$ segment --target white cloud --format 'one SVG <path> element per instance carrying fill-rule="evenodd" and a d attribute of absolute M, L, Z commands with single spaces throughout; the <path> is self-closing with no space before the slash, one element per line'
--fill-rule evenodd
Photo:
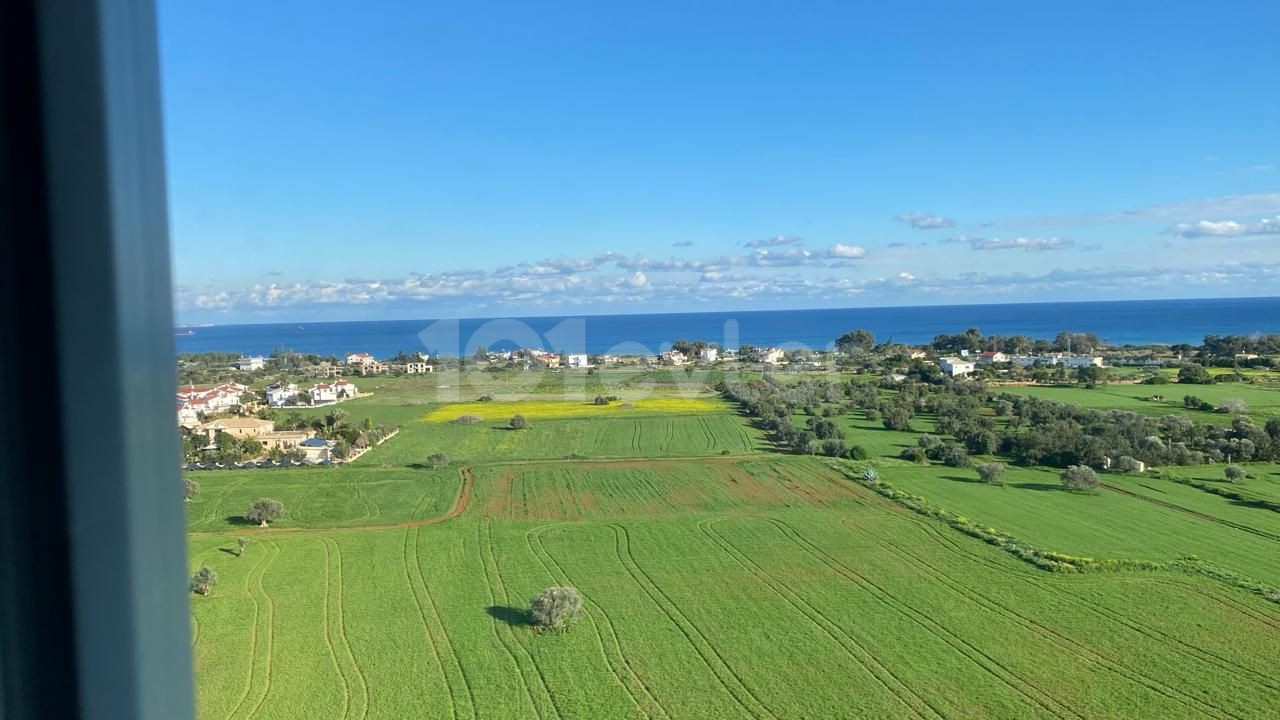
<path fill-rule="evenodd" d="M 1189 221 L 1204 217 L 1245 216 L 1280 213 L 1280 192 L 1270 192 L 1194 199 L 1118 211 L 1004 219 L 999 224 L 1006 227 L 1039 226 L 1093 225 L 1119 223 Z"/>
<path fill-rule="evenodd" d="M 894 220 L 907 223 L 915 229 L 934 229 L 954 227 L 956 223 L 954 219 L 937 215 L 925 213 L 912 212 L 896 216 Z"/>
<path fill-rule="evenodd" d="M 1252 223 L 1244 223 L 1231 220 L 1216 221 L 1202 220 L 1192 223 L 1178 223 L 1168 228 L 1164 233 L 1186 238 L 1211 237 L 1233 237 L 1251 235 L 1280 234 L 1280 216 L 1273 218 L 1264 218 Z"/>
<path fill-rule="evenodd" d="M 826 252 L 826 256 L 830 258 L 857 259 L 865 257 L 867 253 L 864 248 L 856 246 L 837 243 L 830 246 Z"/>
<path fill-rule="evenodd" d="M 1149 296 L 1166 296 L 1173 291 L 1186 296 L 1261 294 L 1273 291 L 1280 279 L 1280 263 L 1225 263 L 1179 269 L 1107 265 L 1091 268 L 1058 269 L 1039 275 L 973 272 L 919 277 L 906 271 L 879 278 L 857 278 L 816 267 L 797 267 L 781 272 L 767 266 L 740 264 L 732 272 L 717 268 L 696 273 L 653 273 L 643 270 L 575 275 L 547 274 L 503 274 L 462 271 L 368 280 L 282 284 L 256 284 L 242 290 L 175 291 L 175 303 L 181 313 L 201 313 L 210 318 L 232 314 L 268 318 L 335 317 L 344 307 L 356 308 L 380 305 L 406 313 L 474 315 L 477 308 L 516 313 L 533 308 L 553 308 L 566 312 L 608 305 L 617 307 L 658 302 L 675 309 L 702 302 L 757 302 L 813 306 L 851 303 L 857 298 L 885 301 L 922 300 L 955 301 L 972 297 L 975 290 L 993 298 L 1025 300 L 1051 295 L 1068 299 Z"/>
<path fill-rule="evenodd" d="M 749 248 L 763 248 L 793 245 L 798 245 L 804 243 L 801 238 L 793 236 L 780 235 L 769 238 L 753 240 L 743 243 L 743 246 Z"/>
<path fill-rule="evenodd" d="M 1075 244 L 1073 240 L 1056 237 L 1019 237 L 1003 239 L 996 238 L 973 237 L 962 235 L 953 235 L 942 241 L 946 243 L 954 243 L 967 244 L 974 250 L 1004 250 L 1021 249 L 1028 252 L 1034 252 L 1072 248 Z"/>

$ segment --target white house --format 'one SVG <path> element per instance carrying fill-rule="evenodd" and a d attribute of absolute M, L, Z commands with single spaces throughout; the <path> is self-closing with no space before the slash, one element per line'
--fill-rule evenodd
<path fill-rule="evenodd" d="M 974 362 L 955 357 L 944 357 L 939 360 L 938 363 L 943 372 L 952 377 L 956 377 L 968 375 L 974 371 L 976 366 Z"/>
<path fill-rule="evenodd" d="M 760 358 L 762 362 L 769 364 L 779 364 L 785 361 L 785 352 L 782 348 L 765 348 L 760 351 Z"/>
<path fill-rule="evenodd" d="M 419 362 L 411 362 L 405 363 L 402 367 L 404 374 L 422 374 L 434 372 L 433 366 L 424 361 Z"/>
<path fill-rule="evenodd" d="M 187 401 L 179 399 L 177 402 L 177 414 L 178 424 L 180 427 L 191 428 L 199 424 L 200 420 L 196 409 L 190 405 Z"/>
<path fill-rule="evenodd" d="M 663 352 L 659 355 L 661 363 L 669 365 L 682 365 L 686 363 L 687 358 L 683 352 L 676 350 L 668 350 Z"/>
<path fill-rule="evenodd" d="M 1004 363 L 1010 360 L 1009 356 L 1002 352 L 998 351 L 985 351 L 980 354 L 977 361 L 980 364 Z"/>
<path fill-rule="evenodd" d="M 589 357 L 585 354 L 568 354 L 566 357 L 568 367 L 578 369 L 590 367 Z"/>
<path fill-rule="evenodd" d="M 353 398 L 359 395 L 356 385 L 344 379 L 338 379 L 333 385 L 338 400 L 349 398 Z"/>
<path fill-rule="evenodd" d="M 274 407 L 281 407 L 293 403 L 295 397 L 299 392 L 297 384 L 286 384 L 276 383 L 266 387 L 265 390 L 268 405 Z"/>
<path fill-rule="evenodd" d="M 375 363 L 376 359 L 370 354 L 365 352 L 347 354 L 345 358 L 345 363 L 350 366 L 363 366 L 363 365 Z"/>
<path fill-rule="evenodd" d="M 177 394 L 177 399 L 184 402 L 193 410 L 198 413 L 214 413 L 231 412 L 239 408 L 241 404 L 240 399 L 249 390 L 248 386 L 236 383 L 225 383 L 217 386 L 199 385 L 201 386 L 189 385 L 179 387 Z"/>
<path fill-rule="evenodd" d="M 1076 368 L 1094 366 L 1103 367 L 1103 358 L 1099 356 L 1065 355 L 1060 355 L 1055 358 L 1055 364 L 1060 364 L 1069 368 Z"/>
<path fill-rule="evenodd" d="M 238 370 L 243 371 L 254 371 L 263 369 L 265 366 L 265 358 L 261 356 L 242 356 L 237 360 L 235 364 Z"/>
<path fill-rule="evenodd" d="M 717 361 L 718 357 L 718 349 L 714 347 L 703 347 L 699 354 L 700 359 L 704 362 L 712 363 Z"/>
<path fill-rule="evenodd" d="M 322 383 L 311 386 L 307 392 L 311 399 L 312 404 L 319 404 L 336 402 L 337 398 L 337 393 L 332 384 L 326 383 Z"/>

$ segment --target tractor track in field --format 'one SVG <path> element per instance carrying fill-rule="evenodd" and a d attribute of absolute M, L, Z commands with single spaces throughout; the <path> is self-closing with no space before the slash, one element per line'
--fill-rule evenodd
<path fill-rule="evenodd" d="M 501 633 L 496 620 L 489 625 L 495 639 L 507 655 L 520 678 L 520 683 L 532 709 L 537 717 L 542 718 L 543 713 L 538 702 L 535 698 L 525 671 L 510 644 L 518 641 Z M 482 567 L 482 572 L 491 607 L 498 607 L 499 599 L 494 590 L 494 585 L 490 577 L 490 563 L 496 564 L 496 558 L 492 556 L 491 539 L 485 537 L 483 532 L 489 523 L 476 523 L 477 549 Z M 502 604 L 510 602 L 504 591 L 504 596 L 501 600 Z M 495 566 L 494 575 L 498 572 Z M 546 692 L 545 685 L 542 692 Z"/>
<path fill-rule="evenodd" d="M 324 587 L 322 619 L 324 628 L 324 641 L 335 672 L 338 677 L 342 692 L 342 707 L 340 717 L 346 719 L 349 715 L 351 700 L 351 689 L 346 677 L 338 661 L 333 640 L 331 636 L 330 617 L 331 574 L 330 572 L 331 558 L 328 544 L 323 537 L 317 540 L 324 551 L 325 559 Z"/>
<path fill-rule="evenodd" d="M 409 550 L 409 530 L 405 530 L 402 560 L 406 584 L 415 605 L 420 625 L 427 643 L 430 647 L 440 673 L 441 679 L 447 693 L 452 695 L 452 691 L 446 671 L 444 662 L 437 643 L 431 632 L 426 619 L 426 612 L 415 588 L 410 569 Z M 457 702 L 453 700 L 450 704 L 450 716 L 457 718 Z"/>
<path fill-rule="evenodd" d="M 1172 651 L 1199 662 L 1206 662 L 1241 678 L 1275 691 L 1280 691 L 1280 685 L 1270 681 L 1267 676 L 1211 651 L 1191 645 L 1177 637 L 1146 625 L 1132 618 L 1104 607 L 1084 602 L 1073 594 L 1036 579 L 1033 575 L 1021 574 L 1016 570 L 964 547 L 954 538 L 948 537 L 942 529 L 933 527 L 914 517 L 905 517 L 919 527 L 944 550 L 981 564 L 995 571 L 1023 582 L 1027 582 L 1076 606 L 1124 626 L 1149 639 L 1164 645 Z M 1190 591 L 1240 610 L 1245 608 L 1234 601 L 1172 579 L 1153 576 L 1142 581 L 1169 585 Z M 1280 623 L 1254 615 L 1250 615 L 1274 629 L 1280 629 Z M 1116 577 L 1115 581 L 1126 581 L 1124 577 Z"/>
<path fill-rule="evenodd" d="M 619 683 L 631 697 L 637 708 L 647 717 L 651 718 L 655 715 L 647 705 L 656 708 L 660 717 L 671 718 L 671 714 L 657 698 L 653 691 L 633 666 L 623 650 L 621 640 L 603 608 L 584 592 L 579 590 L 586 604 L 597 611 L 600 618 L 598 623 L 595 614 L 587 613 L 596 634 L 602 657 Z M 552 578 L 565 585 L 572 585 L 569 576 L 546 548 L 541 538 L 542 532 L 576 522 L 565 522 L 540 526 L 525 532 L 526 543 Z M 616 666 L 619 661 L 637 686 L 649 702 L 642 703 L 635 690 L 626 682 Z M 614 660 L 606 649 L 604 636 L 601 632 L 600 625 L 605 627 L 618 659 Z"/>
<path fill-rule="evenodd" d="M 882 688 L 906 707 L 918 718 L 932 717 L 945 719 L 945 714 L 923 697 L 916 693 L 855 638 L 824 613 L 809 603 L 780 580 L 749 559 L 747 555 L 717 532 L 711 526 L 725 518 L 698 521 L 698 528 L 741 567 L 762 582 L 813 625 L 818 628 L 873 678 Z M 922 713 L 921 705 L 929 711 Z"/>
<path fill-rule="evenodd" d="M 550 688 L 550 684 L 542 668 L 534 658 L 528 647 L 519 641 L 515 634 L 515 627 L 509 627 L 509 638 L 520 650 L 533 668 L 539 681 L 542 691 L 541 695 L 545 695 L 553 713 L 558 718 L 563 718 L 563 712 Z M 511 599 L 511 593 L 502 579 L 501 570 L 496 555 L 493 551 L 492 532 L 492 522 L 484 523 L 486 532 L 485 543 L 494 572 L 494 578 L 502 595 L 502 601 L 510 607 Z M 530 700 L 539 716 L 545 718 L 545 714 L 533 696 L 532 691 L 529 687 L 525 673 L 521 669 L 521 674 L 525 682 L 526 691 L 530 693 Z M 512 654 L 517 663 L 519 669 L 518 659 Z M 486 573 L 486 583 L 490 582 Z"/>
<path fill-rule="evenodd" d="M 271 687 L 273 665 L 272 660 L 274 652 L 274 623 L 276 612 L 274 600 L 265 590 L 263 580 L 270 567 L 280 555 L 279 547 L 273 543 L 269 546 L 273 553 L 263 565 L 257 577 L 258 590 L 267 601 L 267 645 L 265 665 L 265 679 L 261 693 L 253 707 L 246 716 L 246 720 L 253 718 L 261 708 L 269 694 Z"/>
<path fill-rule="evenodd" d="M 771 710 L 750 690 L 698 628 L 681 612 L 679 608 L 638 564 L 631 552 L 629 536 L 624 526 L 613 524 L 601 524 L 612 529 L 614 536 L 614 549 L 619 563 L 654 604 L 684 636 L 725 691 L 749 716 L 754 718 L 767 717 L 778 720 L 778 716 Z M 724 678 L 725 673 L 731 678 L 736 688 Z M 722 670 L 711 660 L 714 656 Z M 695 636 L 702 641 L 700 646 Z"/>
<path fill-rule="evenodd" d="M 412 527 L 405 530 L 407 548 L 412 547 L 412 568 L 417 576 L 417 583 L 421 588 L 435 622 L 439 626 L 440 638 L 458 673 L 466 696 L 470 716 L 474 719 L 476 715 L 476 700 L 473 686 L 462 663 L 439 610 L 438 605 L 422 571 L 421 563 L 418 558 L 418 548 L 420 536 L 420 527 Z M 446 683 L 452 696 L 455 684 L 448 681 L 446 669 Z M 453 706 L 455 713 L 459 704 L 458 700 L 454 699 Z M 413 532 L 413 542 L 408 544 L 408 534 Z"/>
<path fill-rule="evenodd" d="M 253 576 L 270 558 L 269 553 L 263 552 L 261 560 L 246 573 L 243 590 L 253 603 L 253 620 L 251 628 L 248 656 L 251 660 L 244 688 L 239 699 L 226 717 L 229 720 L 235 716 L 247 700 L 249 694 L 252 690 L 255 673 L 255 664 L 251 661 L 257 656 L 258 644 L 258 627 L 262 608 L 257 597 L 253 593 L 251 585 Z"/>
<path fill-rule="evenodd" d="M 361 688 L 362 702 L 361 718 L 367 718 L 370 704 L 370 692 L 368 682 L 350 645 L 345 626 L 345 602 L 343 593 L 342 556 L 341 548 L 336 541 L 326 537 L 323 541 L 328 545 L 332 545 L 335 560 L 337 591 L 337 617 L 338 640 L 351 664 L 351 668 Z"/>
<path fill-rule="evenodd" d="M 1148 503 L 1187 514 L 1197 518 L 1212 522 L 1273 541 L 1280 542 L 1280 535 L 1257 529 L 1184 507 L 1177 504 L 1142 495 L 1105 483 L 1100 483 L 1098 487 Z"/>
<path fill-rule="evenodd" d="M 456 518 L 463 514 L 469 506 L 474 486 L 474 479 L 470 464 L 462 467 L 458 470 L 461 480 L 459 490 L 450 508 L 443 515 L 419 520 L 412 520 L 389 524 L 319 528 L 311 528 L 291 527 L 285 528 L 267 527 L 245 528 L 214 531 L 200 531 L 188 532 L 189 536 L 199 537 L 206 536 L 224 536 L 231 532 L 244 535 L 322 532 L 326 534 L 338 532 L 359 532 L 406 528 L 410 529 L 443 523 Z"/>
<path fill-rule="evenodd" d="M 1056 717 L 1072 716 L 1080 720 L 1087 720 L 1084 716 L 1055 698 L 1045 690 L 1027 681 L 994 658 L 882 588 L 858 571 L 836 559 L 798 533 L 789 524 L 773 518 L 763 517 L 761 519 L 773 524 L 781 535 L 840 575 L 853 582 L 881 602 L 904 616 L 1017 693 L 1043 710 Z"/>
<path fill-rule="evenodd" d="M 1207 716 L 1226 717 L 1242 720 L 1240 716 L 1211 704 L 1156 679 L 1128 669 L 1119 662 L 1045 626 L 1033 619 L 999 602 L 969 590 L 941 570 L 897 544 L 876 534 L 849 525 L 847 516 L 840 522 L 908 564 L 912 565 L 962 597 L 1007 621 L 1023 627 L 1050 643 L 1068 652 L 1088 664 L 1095 664 L 1117 675 L 1177 702 L 1184 706 Z"/>

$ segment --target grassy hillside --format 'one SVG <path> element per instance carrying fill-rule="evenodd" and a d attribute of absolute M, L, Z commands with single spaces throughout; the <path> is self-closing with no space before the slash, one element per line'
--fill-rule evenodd
<path fill-rule="evenodd" d="M 201 718 L 312 718 L 622 718 L 975 717 L 1002 718 L 1264 718 L 1280 714 L 1280 605 L 1205 576 L 1163 571 L 1063 575 L 1047 573 L 935 520 L 912 513 L 850 479 L 863 464 L 780 454 L 726 404 L 709 402 L 694 410 L 548 419 L 563 408 L 549 408 L 525 430 L 504 430 L 505 416 L 473 425 L 423 420 L 432 406 L 381 404 L 361 401 L 378 421 L 401 421 L 402 432 L 348 468 L 196 472 L 202 493 L 189 506 L 191 564 L 213 566 L 221 581 L 209 596 L 192 597 L 192 628 Z M 1105 476 L 1110 488 L 1091 495 L 1065 493 L 1049 470 L 1011 468 L 1003 488 L 973 483 L 974 472 L 888 460 L 916 438 L 853 415 L 838 418 L 853 442 L 870 449 L 884 481 L 1042 546 L 1080 554 L 1164 560 L 1188 553 L 1280 585 L 1280 514 L 1242 505 L 1166 479 Z M 585 617 L 567 634 L 536 633 L 524 614 L 530 597 L 550 585 L 573 585 L 585 596 Z M 284 501 L 287 515 L 266 532 L 237 524 L 247 502 L 263 495 Z M 451 466 L 427 470 L 421 463 L 434 450 L 450 454 Z M 1272 477 L 1258 465 L 1248 483 L 1268 484 Z M 242 557 L 234 554 L 238 535 L 253 538 Z"/>

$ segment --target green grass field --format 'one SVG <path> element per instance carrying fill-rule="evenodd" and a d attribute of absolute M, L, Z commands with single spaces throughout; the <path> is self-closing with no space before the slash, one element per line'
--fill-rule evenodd
<path fill-rule="evenodd" d="M 1091 390 L 1076 386 L 1003 386 L 994 389 L 998 392 L 1035 396 L 1088 408 L 1125 410 L 1156 416 L 1174 414 L 1186 415 L 1196 421 L 1224 425 L 1230 423 L 1231 415 L 1184 408 L 1183 396 L 1192 395 L 1215 405 L 1229 398 L 1240 399 L 1246 402 L 1250 415 L 1261 424 L 1267 417 L 1280 415 L 1280 387 L 1235 383 L 1210 385 L 1193 385 L 1171 384 L 1164 385 L 1112 384 L 1098 386 Z M 1147 399 L 1158 395 L 1164 399 L 1159 401 Z"/>
<path fill-rule="evenodd" d="M 428 407 L 386 394 L 345 404 L 350 413 L 403 424 L 400 434 L 346 468 L 194 473 L 202 492 L 188 507 L 191 566 L 210 564 L 221 578 L 211 595 L 191 599 L 200 717 L 206 720 L 317 718 L 1188 718 L 1265 718 L 1280 715 L 1280 605 L 1204 576 L 1162 571 L 1062 575 L 1044 572 L 936 521 L 915 514 L 851 481 L 836 461 L 779 454 L 726 404 L 691 413 L 539 420 L 520 431 L 502 429 L 503 417 L 477 425 L 421 421 Z M 839 419 L 854 442 L 870 449 L 886 482 L 1043 546 L 1078 554 L 1162 560 L 1189 554 L 1280 585 L 1280 516 L 1161 479 L 1105 476 L 1116 489 L 1089 495 L 1065 494 L 1050 471 L 1012 468 L 1002 488 L 969 482 L 972 472 L 889 461 L 916 434 L 890 432 L 858 416 Z M 573 585 L 585 596 L 584 618 L 567 634 L 537 634 L 522 612 L 536 592 L 556 584 Z M 248 502 L 263 495 L 283 500 L 287 516 L 268 531 L 237 524 Z M 449 453 L 452 466 L 429 471 L 420 464 L 435 450 Z M 232 553 L 241 534 L 253 538 L 242 557 Z M 1260 465 L 1249 483 L 1271 483 Z"/>

